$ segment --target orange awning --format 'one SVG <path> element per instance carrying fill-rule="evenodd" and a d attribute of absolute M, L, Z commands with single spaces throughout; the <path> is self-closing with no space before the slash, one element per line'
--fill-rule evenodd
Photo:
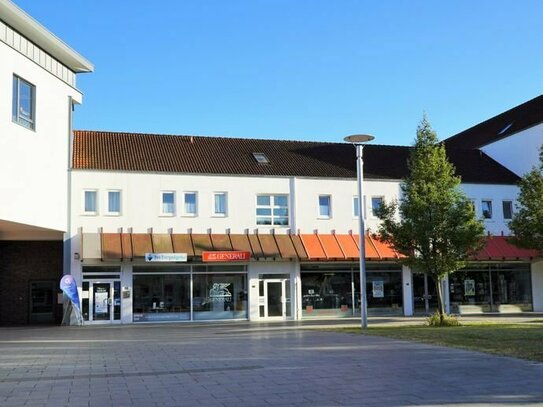
<path fill-rule="evenodd" d="M 132 236 L 132 248 L 134 257 L 144 257 L 146 253 L 151 253 L 153 252 L 151 239 L 151 235 L 147 233 L 133 233 Z"/>
<path fill-rule="evenodd" d="M 210 236 L 209 234 L 192 234 L 192 238 L 194 253 L 195 256 L 201 256 L 203 251 L 213 251 L 213 247 Z"/>
<path fill-rule="evenodd" d="M 292 241 L 290 235 L 283 235 L 275 234 L 274 237 L 282 259 L 297 259 L 298 257 L 296 250 Z"/>
<path fill-rule="evenodd" d="M 316 234 L 301 234 L 300 237 L 309 260 L 322 260 L 327 258 L 319 239 Z"/>
<path fill-rule="evenodd" d="M 243 234 L 232 234 L 230 235 L 229 235 L 231 243 L 232 243 L 232 249 L 235 251 L 243 251 L 250 252 L 253 257 L 254 257 L 250 243 L 247 235 Z"/>
<path fill-rule="evenodd" d="M 173 251 L 172 239 L 170 234 L 158 234 L 152 233 L 153 253 L 172 253 Z"/>
<path fill-rule="evenodd" d="M 261 246 L 263 253 L 264 257 L 269 258 L 281 258 L 280 252 L 273 235 L 258 234 L 257 236 Z"/>
<path fill-rule="evenodd" d="M 322 247 L 325 253 L 327 259 L 345 259 L 345 256 L 336 238 L 333 234 L 316 234 L 319 239 Z"/>
<path fill-rule="evenodd" d="M 349 234 L 336 234 L 335 236 L 344 254 L 346 259 L 359 259 L 359 249 L 356 243 L 355 243 L 353 235 Z"/>
<path fill-rule="evenodd" d="M 358 235 L 344 234 L 302 234 L 298 235 L 274 234 L 160 234 L 138 233 L 102 233 L 100 234 L 83 234 L 82 242 L 95 236 L 95 250 L 86 250 L 82 253 L 86 259 L 102 259 L 103 261 L 130 260 L 143 257 L 147 253 L 187 253 L 189 258 L 201 255 L 202 251 L 249 251 L 254 259 L 326 261 L 355 261 L 359 258 Z M 483 249 L 471 257 L 472 261 L 527 261 L 541 256 L 537 251 L 518 248 L 512 244 L 509 237 L 499 236 L 488 236 Z M 365 235 L 365 251 L 366 259 L 372 261 L 396 261 L 402 257 L 391 246 L 374 236 Z"/>
<path fill-rule="evenodd" d="M 122 250 L 121 235 L 117 233 L 101 233 L 101 244 L 102 260 L 122 260 Z"/>
<path fill-rule="evenodd" d="M 173 248 L 175 253 L 187 253 L 187 255 L 191 257 L 194 256 L 194 251 L 192 242 L 192 238 L 190 234 L 172 234 L 172 238 Z"/>
<path fill-rule="evenodd" d="M 133 256 L 132 241 L 132 234 L 128 233 L 122 233 L 121 235 L 122 251 L 122 255 L 123 259 L 132 260 Z"/>

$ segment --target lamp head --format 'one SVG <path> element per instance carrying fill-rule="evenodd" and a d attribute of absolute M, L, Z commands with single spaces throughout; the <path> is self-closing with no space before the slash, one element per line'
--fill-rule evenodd
<path fill-rule="evenodd" d="M 349 143 L 358 144 L 368 142 L 374 140 L 375 137 L 371 135 L 363 134 L 354 134 L 356 135 L 351 135 L 344 138 L 344 141 Z"/>

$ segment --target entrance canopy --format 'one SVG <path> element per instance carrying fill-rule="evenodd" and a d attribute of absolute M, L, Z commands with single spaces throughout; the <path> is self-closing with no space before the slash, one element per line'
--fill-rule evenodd
<path fill-rule="evenodd" d="M 48 240 L 59 241 L 63 240 L 63 231 L 54 230 L 20 223 L 12 222 L 0 219 L 0 240 L 23 241 L 41 241 Z"/>

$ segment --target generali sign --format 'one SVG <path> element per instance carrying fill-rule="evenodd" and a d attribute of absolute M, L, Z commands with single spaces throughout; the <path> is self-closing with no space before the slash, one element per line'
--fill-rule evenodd
<path fill-rule="evenodd" d="M 244 251 L 202 251 L 202 262 L 230 262 L 249 261 L 251 256 L 250 252 Z"/>

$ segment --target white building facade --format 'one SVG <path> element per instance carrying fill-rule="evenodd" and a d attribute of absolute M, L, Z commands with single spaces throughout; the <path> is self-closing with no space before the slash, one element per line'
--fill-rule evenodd
<path fill-rule="evenodd" d="M 15 323 L 53 321 L 58 313 L 57 286 L 63 271 L 63 242 L 68 231 L 70 146 L 72 111 L 74 106 L 82 102 L 82 94 L 76 87 L 76 74 L 93 71 L 92 65 L 8 0 L 0 0 L 0 197 L 0 250 L 3 260 L 0 266 L 0 285 L 2 292 L 0 303 L 0 323 Z M 20 278 L 13 279 L 15 272 Z"/>
<path fill-rule="evenodd" d="M 76 132 L 72 176 L 72 273 L 79 282 L 85 323 L 133 323 L 163 321 L 306 319 L 352 317 L 360 314 L 360 287 L 356 230 L 358 225 L 354 149 L 347 144 L 312 143 L 90 132 Z M 447 283 L 447 298 L 452 313 L 539 311 L 540 304 L 535 293 L 543 289 L 539 274 L 530 271 L 530 254 L 487 254 L 479 256 L 468 269 Z M 366 239 L 368 309 L 371 315 L 411 315 L 431 312 L 435 307 L 435 288 L 431 278 L 403 267 L 397 254 L 369 234 Z M 462 188 L 474 204 L 494 242 L 504 243 L 509 232 L 507 226 L 517 194 L 516 176 L 487 157 L 475 164 L 487 174 L 465 173 Z M 379 167 L 387 155 L 407 157 L 409 147 L 367 146 L 366 151 L 366 178 L 364 184 L 365 223 L 370 232 L 378 229 L 378 219 L 372 210 L 382 202 L 400 199 L 400 177 L 394 175 L 405 171 L 406 161 L 392 162 L 392 169 Z M 464 152 L 453 156 L 453 160 L 479 160 L 480 155 Z M 329 149 L 335 154 L 318 155 L 320 148 Z M 241 262 L 233 253 L 249 252 Z M 220 256 L 222 261 L 207 261 L 206 256 Z M 155 257 L 162 254 L 168 255 L 159 263 Z"/>

